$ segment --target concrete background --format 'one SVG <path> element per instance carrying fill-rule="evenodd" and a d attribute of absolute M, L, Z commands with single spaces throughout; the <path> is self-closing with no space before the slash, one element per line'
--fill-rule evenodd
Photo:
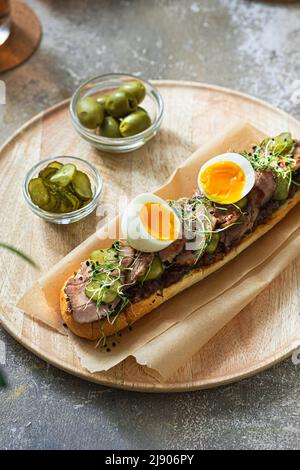
<path fill-rule="evenodd" d="M 71 95 L 75 87 L 87 77 L 111 71 L 127 71 L 150 78 L 196 80 L 230 87 L 262 98 L 300 118 L 300 4 L 270 3 L 242 0 L 47 0 L 28 0 L 42 21 L 44 34 L 40 49 L 27 63 L 1 77 L 7 85 L 7 104 L 0 132 L 0 144 L 24 122 L 45 108 Z M 173 395 L 151 395 L 118 391 L 83 382 L 49 366 L 25 350 L 0 329 L 0 359 L 9 378 L 10 388 L 0 392 L 0 449 L 110 448 L 115 449 L 255 449 L 300 449 L 300 369 L 289 360 L 254 378 L 221 389 Z"/>

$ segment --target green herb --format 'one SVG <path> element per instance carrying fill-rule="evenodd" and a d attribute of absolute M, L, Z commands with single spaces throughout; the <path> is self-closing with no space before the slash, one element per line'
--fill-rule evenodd
<path fill-rule="evenodd" d="M 0 242 L 0 248 L 3 248 L 7 250 L 20 257 L 31 265 L 36 268 L 38 267 L 36 263 L 29 257 L 22 252 L 10 245 L 3 243 Z"/>

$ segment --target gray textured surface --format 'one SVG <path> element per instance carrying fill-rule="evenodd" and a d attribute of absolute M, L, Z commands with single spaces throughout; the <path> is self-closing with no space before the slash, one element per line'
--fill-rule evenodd
<path fill-rule="evenodd" d="M 17 127 L 43 109 L 69 96 L 77 85 L 88 76 L 113 71 L 127 71 L 141 74 L 145 77 L 196 80 L 227 86 L 255 95 L 283 108 L 299 118 L 300 110 L 298 95 L 300 88 L 300 5 L 265 4 L 261 2 L 241 0 L 156 0 L 29 0 L 29 4 L 35 8 L 43 24 L 44 35 L 41 47 L 28 63 L 2 76 L 7 85 L 7 102 L 4 119 L 0 129 L 0 142 L 4 141 Z M 9 376 L 10 388 L 0 393 L 0 448 L 112 448 L 116 449 L 153 448 L 265 448 L 300 448 L 300 369 L 289 360 L 254 378 L 217 390 L 175 395 L 150 395 L 117 391 L 86 383 L 48 366 L 25 350 L 1 330 L 0 339 L 6 346 L 5 370 Z M 0 346 L 0 362 L 5 359 Z"/>

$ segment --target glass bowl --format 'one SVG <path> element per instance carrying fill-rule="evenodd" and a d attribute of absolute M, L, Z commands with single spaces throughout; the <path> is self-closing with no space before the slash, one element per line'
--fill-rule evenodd
<path fill-rule="evenodd" d="M 23 182 L 23 194 L 26 201 L 32 211 L 33 212 L 44 220 L 57 224 L 70 224 L 81 220 L 90 214 L 97 206 L 102 189 L 102 179 L 95 167 L 88 162 L 78 157 L 64 156 L 59 156 L 46 159 L 39 162 L 32 167 L 26 175 Z M 31 179 L 37 177 L 40 171 L 53 161 L 57 161 L 64 164 L 69 163 L 73 163 L 77 169 L 82 171 L 88 175 L 90 180 L 93 193 L 93 199 L 85 206 L 72 212 L 60 214 L 46 211 L 32 203 L 28 190 L 28 184 Z"/>
<path fill-rule="evenodd" d="M 147 81 L 133 75 L 119 74 L 108 74 L 96 77 L 85 82 L 76 90 L 72 97 L 70 105 L 71 120 L 75 129 L 81 137 L 88 141 L 90 144 L 103 151 L 111 153 L 126 153 L 136 150 L 141 147 L 148 141 L 155 136 L 161 126 L 164 110 L 164 104 L 160 92 L 152 85 Z M 81 125 L 76 113 L 76 107 L 79 100 L 84 97 L 89 96 L 99 97 L 102 95 L 107 94 L 115 90 L 127 82 L 133 80 L 137 80 L 143 83 L 146 89 L 146 97 L 140 105 L 148 111 L 152 122 L 151 126 L 144 131 L 136 135 L 122 138 L 111 138 L 103 137 L 93 130 L 88 129 Z"/>

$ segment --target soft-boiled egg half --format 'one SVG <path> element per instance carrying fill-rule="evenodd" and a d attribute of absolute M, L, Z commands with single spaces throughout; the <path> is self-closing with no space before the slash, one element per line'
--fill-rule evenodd
<path fill-rule="evenodd" d="M 232 204 L 238 201 L 248 194 L 254 185 L 255 179 L 255 172 L 249 161 L 242 155 L 235 153 L 225 153 L 209 159 L 202 167 L 198 176 L 198 184 L 201 191 L 212 201 L 223 204 Z"/>
<path fill-rule="evenodd" d="M 123 235 L 127 240 L 129 245 L 138 250 L 145 252 L 154 252 L 159 251 L 167 247 L 179 237 L 181 233 L 181 222 L 174 210 L 170 207 L 166 201 L 151 193 L 144 193 L 133 199 L 127 208 L 122 218 L 121 227 Z"/>

